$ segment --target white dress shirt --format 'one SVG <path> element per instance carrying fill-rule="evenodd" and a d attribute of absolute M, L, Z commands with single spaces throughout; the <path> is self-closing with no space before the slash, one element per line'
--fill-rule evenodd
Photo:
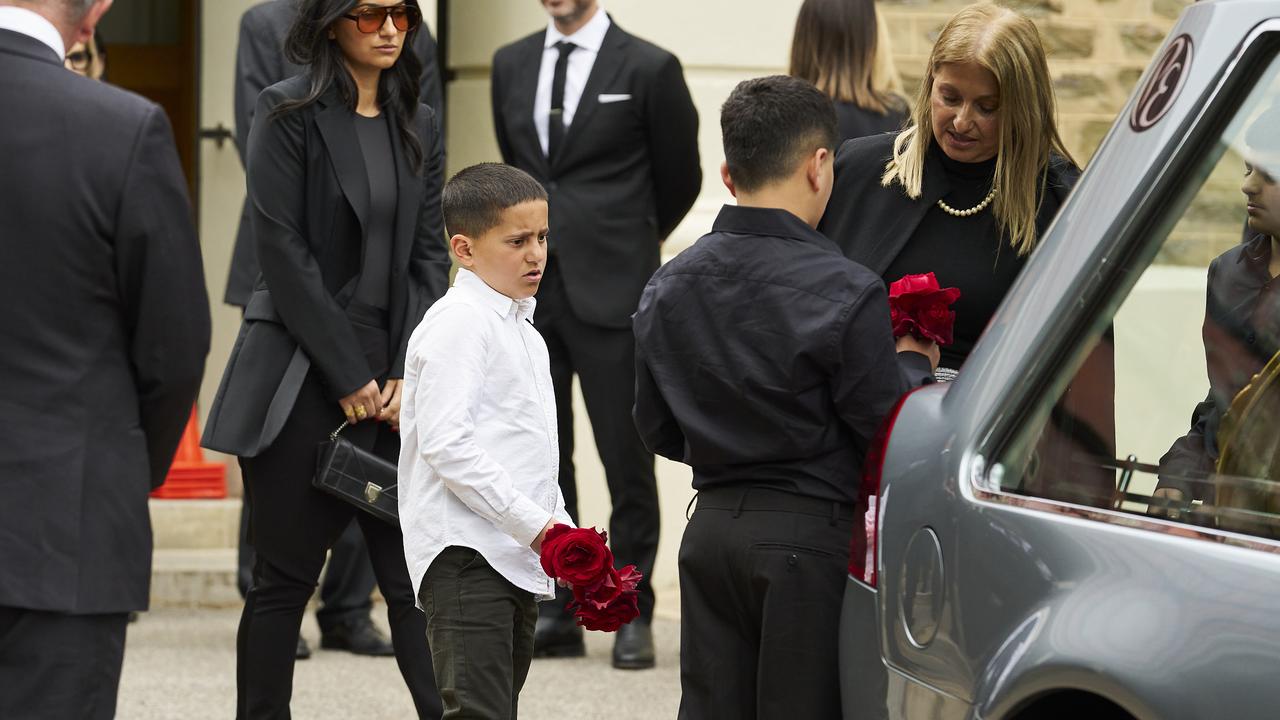
<path fill-rule="evenodd" d="M 545 341 L 531 323 L 535 299 L 516 301 L 492 289 L 474 273 L 459 268 L 454 286 L 430 308 L 408 343 L 401 413 L 398 501 L 407 563 L 416 595 L 427 570 L 444 547 L 463 546 L 477 550 L 493 568 L 515 586 L 546 600 L 554 595 L 554 586 L 530 545 L 550 519 L 571 525 L 558 484 L 559 458 L 556 411 Z"/>
<path fill-rule="evenodd" d="M 60 61 L 65 59 L 65 45 L 61 35 L 56 26 L 43 16 L 29 9 L 11 6 L 0 7 L 0 29 L 10 30 L 34 38 L 51 48 L 57 55 Z"/>
<path fill-rule="evenodd" d="M 549 21 L 544 42 L 544 47 L 534 105 L 534 122 L 543 153 L 547 155 L 549 151 L 549 118 L 554 70 L 560 51 L 554 46 L 563 40 L 570 42 L 577 46 L 569 56 L 566 72 L 564 101 L 562 117 L 566 132 L 571 124 L 593 66 L 601 48 L 606 33 L 611 23 L 603 8 L 598 6 L 595 14 L 589 22 L 570 36 L 563 35 L 555 26 L 553 21 Z"/>

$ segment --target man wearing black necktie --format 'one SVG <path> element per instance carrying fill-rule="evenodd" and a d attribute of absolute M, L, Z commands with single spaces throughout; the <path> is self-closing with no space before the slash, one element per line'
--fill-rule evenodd
<path fill-rule="evenodd" d="M 611 495 L 610 540 L 619 564 L 634 563 L 646 576 L 641 588 L 641 618 L 619 631 L 612 656 L 615 668 L 646 668 L 654 665 L 650 625 L 654 604 L 651 580 L 659 537 L 659 510 L 652 455 L 643 447 L 630 414 L 634 401 L 634 342 L 630 321 L 646 281 L 659 265 L 660 246 L 692 206 L 702 183 L 697 140 L 698 119 L 677 57 L 620 29 L 594 0 L 540 0 L 551 18 L 547 28 L 498 50 L 493 60 L 492 95 L 495 129 L 504 161 L 530 173 L 544 185 L 550 198 L 550 260 L 539 292 L 535 322 L 548 344 L 559 423 L 560 482 L 570 514 L 577 518 L 577 496 L 573 464 L 572 377 L 578 375 Z M 543 605 L 535 640 L 536 654 L 565 656 L 583 653 L 582 632 L 562 610 L 567 597 Z"/>

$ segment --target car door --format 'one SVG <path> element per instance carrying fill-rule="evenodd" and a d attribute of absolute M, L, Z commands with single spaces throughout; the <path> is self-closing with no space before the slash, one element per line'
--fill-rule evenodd
<path fill-rule="evenodd" d="M 1280 699 L 1280 514 L 1276 513 L 1276 438 L 1280 426 L 1280 335 L 1261 297 L 1270 281 L 1255 273 L 1256 288 L 1241 290 L 1222 270 L 1270 272 L 1242 228 L 1253 211 L 1239 187 L 1280 130 L 1257 122 L 1280 105 L 1280 20 L 1274 2 L 1205 3 L 1187 11 L 953 386 L 919 390 L 903 404 L 890 434 L 880 486 L 878 615 L 890 717 L 1272 717 Z M 1199 467 L 1167 459 L 1201 423 Z M 1174 507 L 1152 495 L 1158 486 L 1196 488 Z M 1204 407 L 1217 393 L 1219 410 L 1206 447 Z"/>

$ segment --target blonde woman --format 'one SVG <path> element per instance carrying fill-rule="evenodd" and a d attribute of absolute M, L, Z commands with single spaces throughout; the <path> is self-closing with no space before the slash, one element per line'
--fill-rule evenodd
<path fill-rule="evenodd" d="M 907 128 L 901 133 L 868 137 L 846 142 L 837 155 L 833 195 L 820 228 L 852 259 L 873 269 L 888 283 L 908 274 L 934 272 L 942 285 L 959 287 L 963 293 L 956 305 L 955 343 L 943 349 L 939 377 L 953 378 L 1080 174 L 1057 132 L 1055 99 L 1039 32 L 1029 18 L 987 2 L 963 8 L 945 26 L 933 50 Z"/>
<path fill-rule="evenodd" d="M 874 0 L 805 0 L 799 11 L 792 42 L 789 74 L 809 82 L 834 100 L 841 140 L 900 130 L 907 117 L 907 102 L 900 96 L 901 85 L 889 51 L 887 34 L 884 30 Z"/>

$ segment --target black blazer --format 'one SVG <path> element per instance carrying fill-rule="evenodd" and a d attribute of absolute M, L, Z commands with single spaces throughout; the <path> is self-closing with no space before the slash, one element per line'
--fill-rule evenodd
<path fill-rule="evenodd" d="M 308 107 L 271 119 L 268 114 L 283 101 L 305 97 L 311 77 L 303 74 L 269 87 L 260 95 L 248 149 L 248 190 L 252 208 L 253 234 L 262 273 L 245 310 L 244 320 L 208 418 L 202 444 L 208 448 L 244 457 L 254 456 L 273 442 L 288 416 L 307 372 L 314 366 L 335 402 L 375 378 L 344 309 L 352 294 L 360 268 L 371 193 L 350 107 L 341 102 L 335 88 Z M 447 290 L 449 262 L 444 236 L 440 199 L 445 158 L 433 110 L 421 104 L 414 123 L 426 157 L 421 175 L 412 173 L 394 115 L 391 119 L 398 192 L 392 261 L 389 317 L 393 356 L 389 377 L 402 378 L 408 338 L 430 305 Z"/>
<path fill-rule="evenodd" d="M 534 123 L 534 103 L 546 32 L 539 32 L 497 50 L 492 66 L 492 104 L 495 128 L 503 160 L 530 173 L 544 185 L 550 197 L 550 251 L 564 278 L 568 299 L 576 315 L 590 324 L 627 329 L 646 281 L 659 264 L 660 245 L 689 211 L 701 187 L 701 173 L 697 140 L 698 117 L 676 56 L 628 33 L 611 23 L 558 156 L 548 159 L 541 150 Z M 597 101 L 600 94 L 629 95 L 627 100 L 602 104 Z"/>
<path fill-rule="evenodd" d="M 944 169 L 934 158 L 926 158 L 921 198 L 912 199 L 897 185 L 882 187 L 879 181 L 892 154 L 895 132 L 848 140 L 839 147 L 835 164 L 835 182 L 829 204 L 818 228 L 837 244 L 848 257 L 882 275 L 908 242 L 929 209 L 950 190 Z M 1044 233 L 1079 178 L 1080 171 L 1064 158 L 1052 155 L 1046 174 L 1043 199 L 1037 219 L 1037 232 Z"/>
<path fill-rule="evenodd" d="M 202 380 L 210 333 L 209 307 L 191 207 L 168 120 L 157 105 L 126 91 L 70 73 L 49 47 L 25 35 L 0 29 L 0 158 L 0 306 L 0 460 L 0 605 L 66 613 L 116 613 L 144 609 L 148 606 L 152 543 L 147 497 L 164 479 Z"/>
<path fill-rule="evenodd" d="M 834 101 L 839 134 L 842 141 L 873 135 L 900 131 L 908 118 L 908 114 L 905 101 L 895 95 L 890 97 L 891 104 L 885 114 L 881 114 L 865 109 L 852 102 Z"/>
<path fill-rule="evenodd" d="M 244 13 L 241 19 L 237 53 L 234 103 L 236 148 L 243 163 L 258 97 L 262 90 L 287 78 L 304 73 L 307 68 L 288 62 L 283 51 L 284 41 L 296 13 L 296 0 L 270 0 L 254 6 Z M 224 299 L 227 304 L 244 307 L 247 303 L 260 271 L 251 234 L 250 208 L 246 197 L 234 246 Z M 437 60 L 437 44 L 424 24 L 416 34 L 412 49 L 424 65 L 420 81 L 420 101 L 435 110 L 437 118 L 443 118 L 443 95 Z"/>

